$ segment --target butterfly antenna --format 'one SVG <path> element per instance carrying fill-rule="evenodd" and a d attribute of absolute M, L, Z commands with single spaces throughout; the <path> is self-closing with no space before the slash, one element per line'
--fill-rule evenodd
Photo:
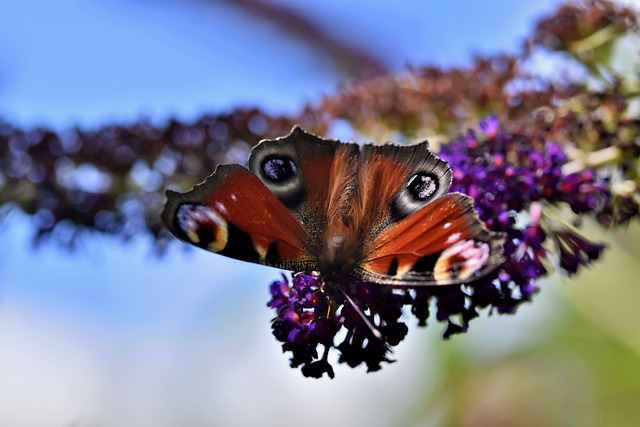
<path fill-rule="evenodd" d="M 369 320 L 356 304 L 345 291 L 341 289 L 341 291 L 349 302 L 371 331 L 376 338 L 382 340 L 383 336 L 382 334 Z"/>

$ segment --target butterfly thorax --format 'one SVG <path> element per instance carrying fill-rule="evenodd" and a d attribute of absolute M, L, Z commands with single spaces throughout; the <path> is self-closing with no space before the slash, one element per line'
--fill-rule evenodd
<path fill-rule="evenodd" d="M 359 240 L 357 237 L 357 225 L 347 218 L 343 217 L 340 219 L 329 224 L 323 243 L 318 260 L 318 266 L 324 280 L 329 283 L 343 283 L 351 276 L 358 262 L 360 250 Z"/>

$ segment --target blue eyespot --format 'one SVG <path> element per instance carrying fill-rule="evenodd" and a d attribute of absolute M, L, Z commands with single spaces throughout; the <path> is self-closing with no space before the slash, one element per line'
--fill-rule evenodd
<path fill-rule="evenodd" d="M 421 201 L 426 200 L 436 193 L 438 186 L 437 180 L 431 175 L 421 172 L 412 176 L 407 183 L 407 189 L 414 198 Z"/>
<path fill-rule="evenodd" d="M 273 182 L 280 182 L 287 181 L 293 178 L 297 175 L 297 166 L 293 160 L 284 156 L 266 156 L 263 161 L 261 167 L 266 178 Z"/>

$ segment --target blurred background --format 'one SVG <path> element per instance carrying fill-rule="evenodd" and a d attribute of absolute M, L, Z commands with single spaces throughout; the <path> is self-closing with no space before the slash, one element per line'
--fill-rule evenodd
<path fill-rule="evenodd" d="M 428 328 L 417 328 L 408 317 L 411 332 L 395 351 L 396 362 L 375 373 L 336 365 L 336 379 L 308 379 L 290 367 L 270 329 L 268 283 L 280 276 L 276 270 L 226 259 L 173 242 L 158 257 L 152 237 L 136 235 L 126 241 L 99 234 L 84 234 L 73 251 L 48 241 L 34 246 L 34 219 L 17 209 L 1 210 L 0 235 L 0 426 L 211 426 L 287 425 L 325 426 L 331 423 L 376 426 L 640 425 L 640 262 L 640 227 L 636 221 L 623 230 L 605 232 L 594 226 L 586 228 L 589 238 L 609 243 L 603 259 L 571 279 L 554 276 L 540 284 L 541 293 L 512 316 L 480 316 L 467 334 L 442 341 L 443 326 L 433 321 Z M 0 5 L 0 117 L 21 129 L 45 126 L 62 133 L 76 127 L 92 130 L 113 123 L 193 121 L 206 114 L 223 112 L 239 107 L 256 107 L 271 114 L 291 114 L 331 93 L 348 80 L 401 71 L 408 65 L 468 66 L 474 53 L 515 52 L 540 16 L 553 12 L 559 0 L 528 0 L 519 2 L 454 0 L 378 2 L 360 0 L 312 2 L 239 0 L 219 1 L 58 1 L 7 1 Z"/>

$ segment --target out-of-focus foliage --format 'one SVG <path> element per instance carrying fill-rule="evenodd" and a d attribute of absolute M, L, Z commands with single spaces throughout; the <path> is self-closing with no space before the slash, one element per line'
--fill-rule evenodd
<path fill-rule="evenodd" d="M 304 123 L 308 121 L 304 114 L 300 117 L 272 117 L 255 110 L 236 110 L 229 114 L 203 117 L 194 123 L 186 124 L 172 121 L 163 126 L 155 126 L 142 122 L 127 126 L 121 125 L 107 126 L 94 131 L 76 129 L 59 134 L 47 129 L 22 130 L 13 128 L 9 123 L 0 123 L 0 205 L 17 205 L 26 212 L 34 216 L 37 231 L 36 240 L 52 235 L 59 244 L 74 245 L 79 232 L 91 230 L 113 234 L 128 238 L 139 232 L 149 232 L 161 242 L 164 229 L 160 221 L 159 213 L 164 202 L 164 188 L 170 184 L 182 188 L 191 187 L 208 175 L 221 163 L 243 163 L 246 159 L 250 145 L 264 138 L 283 135 L 296 123 Z"/>

